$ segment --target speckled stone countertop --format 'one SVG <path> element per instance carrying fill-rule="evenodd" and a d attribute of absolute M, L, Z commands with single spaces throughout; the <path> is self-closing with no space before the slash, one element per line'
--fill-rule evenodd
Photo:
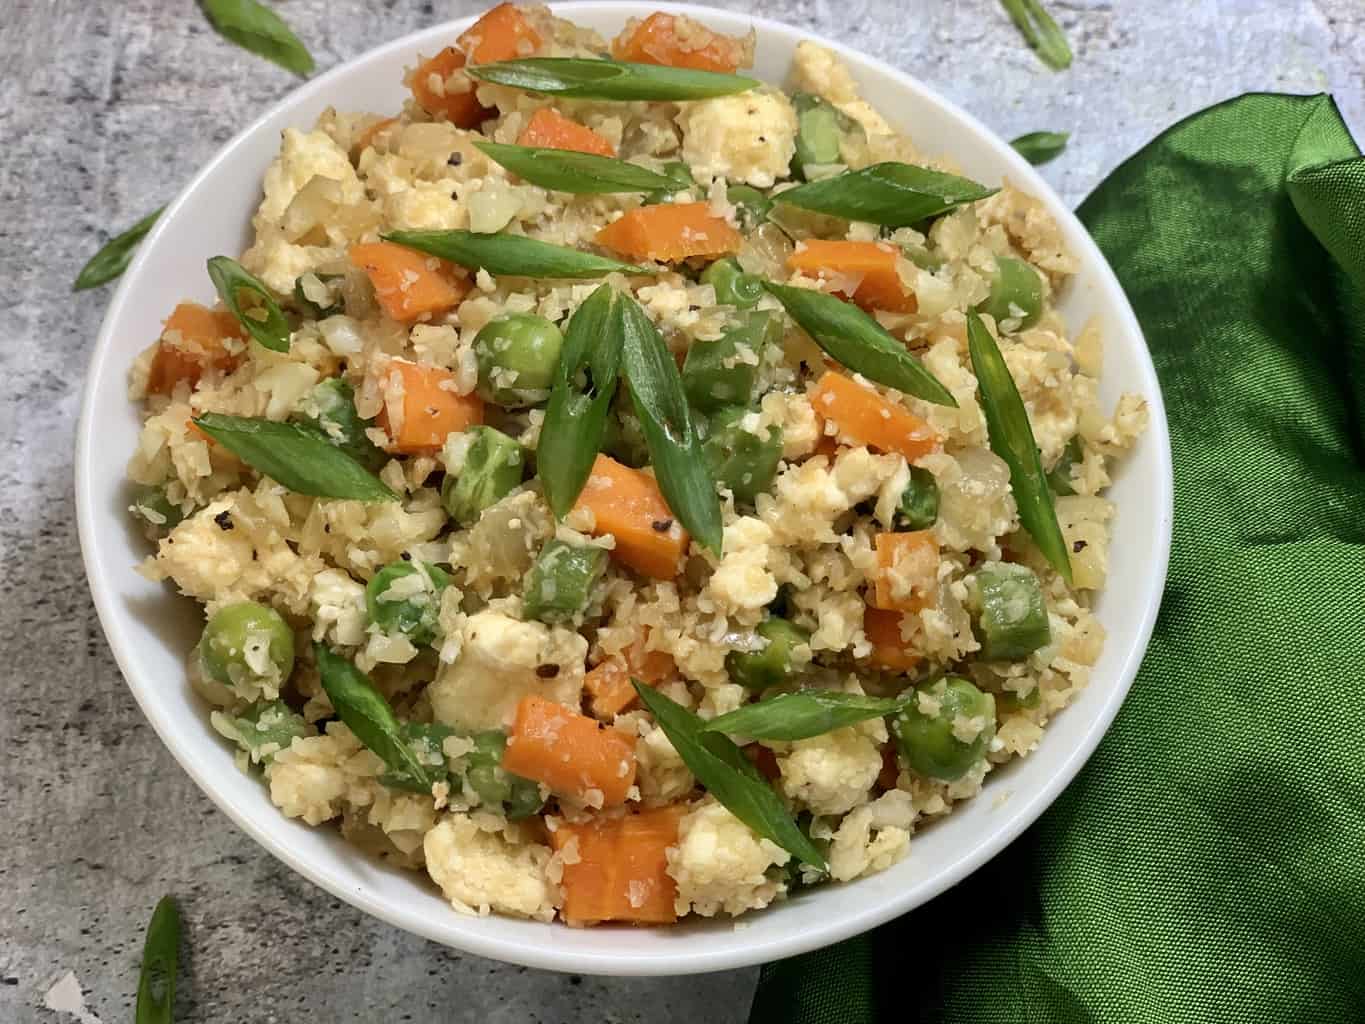
<path fill-rule="evenodd" d="M 293 874 L 237 830 L 191 783 L 147 727 L 114 665 L 87 592 L 74 524 L 71 450 L 84 370 L 109 292 L 68 293 L 75 271 L 104 238 L 170 198 L 224 141 L 298 83 L 291 75 L 219 40 L 191 0 L 139 0 L 102 4 L 76 0 L 8 0 L 0 30 L 0 331 L 0 554 L 0 678 L 0 1022 L 130 1021 L 142 930 L 158 896 L 172 891 L 183 901 L 191 950 L 182 985 L 181 1019 L 199 1022 L 336 1021 L 625 1022 L 730 1024 L 744 1020 L 755 972 L 731 972 L 697 980 L 595 979 L 526 970 L 452 952 L 372 920 Z M 1034 129 L 1070 130 L 1072 147 L 1044 172 L 1069 202 L 1077 202 L 1114 166 L 1162 128 L 1196 109 L 1247 90 L 1333 91 L 1360 138 L 1365 124 L 1365 7 L 1357 0 L 1052 0 L 1078 56 L 1069 73 L 1051 74 L 1024 48 L 994 0 L 759 0 L 732 4 L 848 43 L 921 77 L 1007 137 Z M 275 4 L 326 69 L 383 41 L 484 6 L 476 1 L 277 0 Z M 43 1007 L 69 971 L 84 993 L 84 1016 Z"/>

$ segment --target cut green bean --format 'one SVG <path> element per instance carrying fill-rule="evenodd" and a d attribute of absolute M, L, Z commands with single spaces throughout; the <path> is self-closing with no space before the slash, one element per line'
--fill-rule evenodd
<path fill-rule="evenodd" d="M 710 412 L 738 404 L 747 404 L 752 398 L 759 363 L 766 348 L 781 339 L 781 321 L 772 311 L 757 311 L 749 314 L 736 326 L 714 341 L 696 341 L 688 350 L 682 370 L 683 387 L 691 406 L 703 412 Z"/>
<path fill-rule="evenodd" d="M 993 317 L 999 326 L 1004 321 L 1018 322 L 1018 330 L 1033 326 L 1041 316 L 1043 300 L 1043 289 L 1041 276 L 1030 264 L 1014 257 L 997 256 L 995 272 L 992 277 L 989 297 L 979 308 Z"/>
<path fill-rule="evenodd" d="M 523 595 L 524 617 L 548 623 L 568 622 L 580 615 L 589 605 L 594 587 L 605 571 L 608 558 L 607 552 L 602 548 L 568 543 L 557 539 L 550 539 L 544 546 L 528 574 Z"/>
<path fill-rule="evenodd" d="M 471 439 L 466 450 L 464 462 L 458 473 L 447 475 L 442 487 L 442 503 L 448 515 L 464 528 L 474 525 L 485 510 L 504 498 L 521 483 L 524 471 L 524 449 L 516 440 L 493 428 L 483 425 L 476 425 L 467 429 Z"/>
<path fill-rule="evenodd" d="M 983 661 L 1020 661 L 1051 641 L 1049 618 L 1039 579 L 1033 571 L 1025 566 L 1008 563 L 991 563 L 974 573 L 978 605 L 977 632 Z"/>
<path fill-rule="evenodd" d="M 131 506 L 131 511 L 137 516 L 154 527 L 159 532 L 168 532 L 185 519 L 184 513 L 179 505 L 170 502 L 164 485 L 149 485 L 137 488 Z"/>
<path fill-rule="evenodd" d="M 255 703 L 240 713 L 214 712 L 210 723 L 223 736 L 234 741 L 247 756 L 252 764 L 269 765 L 277 753 L 290 748 L 293 739 L 314 735 L 316 730 L 300 715 L 280 700 Z"/>
<path fill-rule="evenodd" d="M 909 530 L 914 531 L 928 529 L 937 521 L 939 506 L 939 489 L 932 473 L 920 467 L 911 466 L 909 479 L 898 503 L 897 512 L 898 519 Z"/>
<path fill-rule="evenodd" d="M 764 291 L 761 278 L 744 272 L 733 257 L 727 257 L 715 261 L 706 268 L 701 277 L 702 283 L 711 285 L 716 293 L 716 299 L 719 304 L 732 306 L 742 310 L 751 309 L 763 297 Z"/>
<path fill-rule="evenodd" d="M 908 703 L 904 710 L 892 717 L 891 726 L 901 756 L 912 771 L 927 778 L 950 781 L 960 778 L 982 760 L 995 734 L 995 706 L 993 696 L 981 691 L 965 678 L 950 676 L 919 689 L 924 699 Z"/>
<path fill-rule="evenodd" d="M 712 472 L 718 484 L 730 490 L 736 502 L 751 505 L 758 494 L 768 491 L 776 475 L 783 448 L 783 430 L 779 425 L 771 424 L 760 435 L 747 430 L 744 424 L 749 415 L 757 416 L 757 411 L 743 406 L 716 411 L 710 422 L 709 431 L 703 447 Z"/>
<path fill-rule="evenodd" d="M 415 646 L 430 645 L 437 636 L 441 594 L 450 581 L 448 575 L 436 565 L 425 562 L 398 560 L 383 567 L 366 585 L 366 606 L 370 621 L 386 634 L 406 636 Z"/>
<path fill-rule="evenodd" d="M 752 231 L 767 219 L 773 205 L 773 200 L 756 188 L 746 185 L 732 185 L 727 185 L 726 196 L 728 201 L 736 207 L 742 229 L 747 233 Z"/>
<path fill-rule="evenodd" d="M 824 99 L 816 95 L 798 92 L 793 94 L 791 99 L 797 115 L 798 125 L 792 168 L 794 173 L 804 180 L 806 176 L 806 168 L 813 165 L 828 165 L 840 163 L 841 119 L 843 115 Z"/>
<path fill-rule="evenodd" d="M 756 634 L 766 642 L 763 647 L 755 651 L 732 651 L 726 657 L 726 667 L 732 681 L 749 689 L 762 690 L 786 681 L 794 676 L 801 666 L 795 655 L 795 648 L 809 644 L 811 633 L 784 619 L 770 616 L 757 626 Z"/>

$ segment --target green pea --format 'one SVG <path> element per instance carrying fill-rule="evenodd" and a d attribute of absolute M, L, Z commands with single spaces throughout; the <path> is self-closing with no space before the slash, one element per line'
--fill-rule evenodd
<path fill-rule="evenodd" d="M 247 601 L 227 605 L 214 614 L 206 625 L 199 644 L 200 664 L 205 677 L 228 686 L 267 685 L 276 689 L 287 679 L 292 669 L 295 655 L 293 631 L 277 611 L 262 604 Z"/>
<path fill-rule="evenodd" d="M 909 471 L 910 477 L 898 503 L 897 512 L 898 517 L 905 525 L 911 531 L 927 529 L 933 525 L 937 519 L 939 506 L 939 490 L 933 474 L 920 467 L 912 466 Z"/>
<path fill-rule="evenodd" d="M 1051 639 L 1048 615 L 1039 579 L 1033 571 L 1025 566 L 1009 563 L 993 563 L 975 572 L 977 612 L 977 630 L 982 659 L 989 661 L 1007 660 L 1016 661 L 1024 659 L 1032 652 L 1047 645 Z"/>
<path fill-rule="evenodd" d="M 570 621 L 584 611 L 588 605 L 595 585 L 605 571 L 608 557 L 607 552 L 600 547 L 572 544 L 552 538 L 544 546 L 528 574 L 523 595 L 523 610 L 526 618 L 551 623 Z"/>
<path fill-rule="evenodd" d="M 1020 329 L 1032 326 L 1041 316 L 1043 296 L 1042 281 L 1037 271 L 1027 263 L 1016 258 L 1001 256 L 996 258 L 996 270 L 992 278 L 990 294 L 986 301 L 979 306 L 980 310 L 991 315 L 998 323 L 1007 319 L 1018 319 Z"/>
<path fill-rule="evenodd" d="M 335 446 L 369 469 L 376 470 L 384 465 L 388 457 L 366 434 L 367 422 L 360 417 L 355 408 L 353 387 L 343 378 L 330 378 L 320 382 L 300 401 L 296 418 L 319 428 Z"/>
<path fill-rule="evenodd" d="M 345 309 L 339 287 L 333 282 L 340 282 L 345 279 L 343 274 L 310 272 L 297 278 L 294 285 L 293 296 L 296 304 L 301 312 L 310 319 L 319 320 L 344 313 Z M 307 290 L 312 290 L 316 293 L 318 286 L 327 292 L 326 306 L 316 302 L 308 297 Z M 306 279 L 312 277 L 318 284 L 305 286 Z"/>
<path fill-rule="evenodd" d="M 995 732 L 995 703 L 992 695 L 982 692 L 965 678 L 949 676 L 921 689 L 923 693 L 937 703 L 937 708 L 928 714 L 916 703 L 892 717 L 891 726 L 901 755 L 908 767 L 919 775 L 949 782 L 961 777 L 983 758 Z M 974 719 L 979 716 L 985 724 L 968 742 L 959 739 L 954 727 L 958 719 Z"/>
<path fill-rule="evenodd" d="M 749 309 L 756 305 L 765 293 L 761 279 L 755 275 L 745 273 L 734 258 L 728 257 L 716 261 L 709 265 L 701 276 L 701 281 L 712 286 L 719 304 L 733 306 L 739 309 Z"/>
<path fill-rule="evenodd" d="M 131 506 L 132 512 L 160 531 L 169 531 L 182 522 L 185 516 L 180 506 L 169 501 L 164 485 L 150 485 L 137 488 Z"/>
<path fill-rule="evenodd" d="M 525 453 L 518 441 L 495 429 L 481 424 L 467 428 L 472 437 L 466 452 L 464 463 L 458 474 L 448 474 L 442 484 L 442 503 L 448 515 L 463 527 L 472 526 L 486 509 L 497 503 L 521 483 L 524 471 Z"/>
<path fill-rule="evenodd" d="M 732 651 L 726 657 L 726 667 L 732 681 L 747 688 L 759 690 L 780 684 L 794 675 L 799 667 L 795 662 L 794 648 L 809 643 L 810 633 L 783 618 L 769 617 L 757 627 L 756 634 L 766 641 L 766 646 L 756 651 Z"/>
<path fill-rule="evenodd" d="M 691 404 L 701 412 L 712 412 L 728 406 L 748 403 L 752 398 L 759 363 L 767 347 L 780 341 L 782 334 L 781 319 L 771 311 L 757 311 L 750 313 L 736 326 L 715 340 L 694 342 L 688 350 L 682 370 L 683 387 Z"/>
<path fill-rule="evenodd" d="M 737 502 L 752 503 L 757 495 L 768 490 L 776 474 L 783 450 L 783 431 L 779 425 L 770 425 L 763 437 L 744 429 L 743 421 L 753 410 L 740 406 L 721 410 L 712 417 L 703 450 L 717 482 L 730 490 Z"/>
<path fill-rule="evenodd" d="M 766 221 L 773 206 L 773 200 L 756 188 L 746 185 L 727 185 L 726 196 L 728 201 L 737 208 L 741 227 L 747 233 Z"/>
<path fill-rule="evenodd" d="M 792 95 L 792 102 L 797 114 L 798 129 L 792 167 L 795 174 L 805 178 L 805 168 L 814 165 L 826 165 L 838 163 L 841 159 L 840 144 L 843 124 L 842 115 L 824 99 L 809 93 L 797 93 Z"/>
<path fill-rule="evenodd" d="M 472 737 L 476 747 L 465 755 L 466 772 L 465 778 L 483 803 L 491 805 L 501 804 L 508 819 L 514 821 L 528 817 L 540 810 L 544 802 L 537 783 L 504 770 L 501 765 L 506 743 L 506 735 L 497 729 L 474 733 Z"/>
<path fill-rule="evenodd" d="M 212 715 L 212 725 L 223 735 L 235 741 L 248 756 L 252 764 L 269 764 L 277 753 L 290 747 L 294 738 L 315 735 L 315 729 L 301 716 L 281 700 L 257 702 L 238 715 L 219 712 Z"/>
<path fill-rule="evenodd" d="M 644 200 L 644 205 L 656 205 L 667 201 L 678 192 L 692 188 L 696 184 L 689 168 L 683 161 L 669 161 L 664 164 L 659 172 L 676 183 L 669 189 L 663 189 L 647 194 Z"/>
<path fill-rule="evenodd" d="M 563 343 L 563 335 L 557 326 L 543 317 L 526 313 L 511 313 L 498 318 L 485 325 L 475 337 L 474 350 L 478 366 L 480 396 L 504 407 L 515 408 L 534 405 L 545 400 L 553 383 Z"/>
<path fill-rule="evenodd" d="M 437 635 L 441 593 L 450 582 L 448 575 L 435 564 L 401 560 L 390 563 L 377 572 L 366 587 L 366 607 L 370 620 L 387 634 L 403 634 L 415 645 L 430 645 Z"/>
<path fill-rule="evenodd" d="M 1047 474 L 1047 479 L 1050 489 L 1059 496 L 1068 496 L 1076 494 L 1072 482 L 1072 468 L 1082 462 L 1084 457 L 1083 449 L 1079 436 L 1073 436 L 1068 442 L 1054 467 Z"/>

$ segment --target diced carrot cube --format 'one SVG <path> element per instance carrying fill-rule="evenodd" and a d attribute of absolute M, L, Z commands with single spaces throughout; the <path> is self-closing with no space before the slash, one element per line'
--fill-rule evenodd
<path fill-rule="evenodd" d="M 625 466 L 600 453 L 596 458 L 590 475 L 575 505 L 575 510 L 584 509 L 592 513 L 594 520 L 593 534 L 600 536 L 610 534 L 615 538 L 613 557 L 643 575 L 659 579 L 672 579 L 677 575 L 690 540 L 689 535 L 676 521 L 653 478 L 642 472 Z"/>
<path fill-rule="evenodd" d="M 645 641 L 637 640 L 624 653 L 624 658 L 617 656 L 609 657 L 585 674 L 584 684 L 589 696 L 589 708 L 594 716 L 607 722 L 634 704 L 638 696 L 631 682 L 632 677 L 649 684 L 659 683 L 673 675 L 677 669 L 672 656 L 663 651 L 643 649 Z"/>
<path fill-rule="evenodd" d="M 875 592 L 871 603 L 878 609 L 906 612 L 917 612 L 937 601 L 939 553 L 937 539 L 931 529 L 911 532 L 880 533 L 875 536 L 874 543 L 879 568 L 875 579 Z"/>
<path fill-rule="evenodd" d="M 457 305 L 468 291 L 470 284 L 463 271 L 444 261 L 391 242 L 379 242 L 353 245 L 348 254 L 351 264 L 367 272 L 383 311 L 394 320 L 409 322 L 445 312 Z"/>
<path fill-rule="evenodd" d="M 210 309 L 197 303 L 186 302 L 178 305 L 164 325 L 149 371 L 147 391 L 152 394 L 170 394 L 179 382 L 184 381 L 194 387 L 209 369 L 229 372 L 236 367 L 245 348 L 245 334 L 235 315 L 227 311 Z"/>
<path fill-rule="evenodd" d="M 502 761 L 502 767 L 507 771 L 545 784 L 555 793 L 594 803 L 593 795 L 601 795 L 600 806 L 609 807 L 624 803 L 635 781 L 636 767 L 633 738 L 563 705 L 535 695 L 528 695 L 519 702 Z"/>
<path fill-rule="evenodd" d="M 664 924 L 676 921 L 676 884 L 668 873 L 667 850 L 678 843 L 679 824 L 687 809 L 679 804 L 618 816 L 597 815 L 587 823 L 574 824 L 562 820 L 550 835 L 552 847 L 565 854 L 562 881 L 565 898 L 561 913 L 567 924 L 582 926 L 608 921 L 621 921 L 645 924 Z"/>
<path fill-rule="evenodd" d="M 378 384 L 384 400 L 377 422 L 393 439 L 389 451 L 404 454 L 430 454 L 440 450 L 448 434 L 460 432 L 484 420 L 484 403 L 476 394 L 460 395 L 454 389 L 454 375 L 444 368 L 420 365 L 406 360 L 390 359 Z"/>
<path fill-rule="evenodd" d="M 941 440 L 929 424 L 896 402 L 836 371 L 826 371 L 818 381 L 810 399 L 818 416 L 835 421 L 843 435 L 855 443 L 903 455 L 910 463 L 940 448 Z"/>
<path fill-rule="evenodd" d="M 749 61 L 748 48 L 743 40 L 713 32 L 694 19 L 657 12 L 640 22 L 632 19 L 612 43 L 612 54 L 619 60 L 725 73 L 730 73 Z"/>
<path fill-rule="evenodd" d="M 638 207 L 600 230 L 596 236 L 596 242 L 635 260 L 679 261 L 696 256 L 717 256 L 738 251 L 742 241 L 740 233 L 723 219 L 712 214 L 706 202 L 674 204 L 665 203 Z"/>
<path fill-rule="evenodd" d="M 917 298 L 902 278 L 899 270 L 903 257 L 890 243 L 809 239 L 799 244 L 788 260 L 788 268 L 826 280 L 844 277 L 857 280 L 850 298 L 862 308 L 911 313 L 917 311 Z M 846 299 L 850 296 L 843 292 L 836 292 Z"/>
<path fill-rule="evenodd" d="M 475 92 L 475 82 L 460 70 L 466 65 L 466 55 L 454 47 L 447 47 L 434 56 L 421 63 L 413 72 L 410 81 L 410 89 L 418 105 L 432 117 L 442 117 L 458 127 L 472 129 L 495 112 L 480 105 Z"/>
<path fill-rule="evenodd" d="M 482 64 L 531 56 L 541 46 L 541 36 L 517 7 L 510 3 L 501 3 L 488 11 L 457 39 L 457 43 L 473 64 Z"/>
<path fill-rule="evenodd" d="M 615 156 L 615 148 L 607 139 L 591 129 L 564 116 L 551 108 L 544 107 L 537 109 L 517 139 L 518 144 L 524 146 L 569 150 L 609 157 Z"/>
<path fill-rule="evenodd" d="M 923 660 L 922 656 L 908 649 L 901 635 L 902 612 L 869 607 L 865 611 L 863 629 L 866 637 L 873 647 L 869 660 L 877 666 L 899 672 L 913 671 Z"/>

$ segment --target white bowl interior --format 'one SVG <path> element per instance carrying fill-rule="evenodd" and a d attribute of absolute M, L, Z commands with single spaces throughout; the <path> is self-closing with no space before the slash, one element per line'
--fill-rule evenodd
<path fill-rule="evenodd" d="M 1086 232 L 1031 167 L 968 115 L 892 68 L 836 45 L 872 103 L 928 153 L 950 153 L 969 176 L 994 185 L 1005 176 L 1047 202 L 1085 265 L 1061 305 L 1073 328 L 1097 316 L 1106 336 L 1103 400 L 1111 405 L 1123 390 L 1145 394 L 1152 412 L 1150 430 L 1120 470 L 1110 495 L 1118 507 L 1108 589 L 1097 609 L 1110 637 L 1090 687 L 1052 723 L 1036 753 L 990 775 L 985 793 L 915 837 L 909 858 L 887 871 L 851 884 L 821 888 L 744 918 L 738 931 L 728 919 L 651 930 L 613 927 L 578 930 L 495 917 L 476 919 L 454 913 L 423 875 L 398 872 L 363 857 L 328 828 L 310 828 L 281 816 L 263 786 L 236 769 L 230 749 L 209 727 L 206 709 L 185 683 L 183 660 L 202 623 L 195 606 L 134 572 L 148 546 L 130 525 L 124 467 L 138 435 L 139 419 L 126 397 L 126 371 L 137 353 L 159 334 L 161 321 L 181 298 L 214 299 L 203 263 L 210 256 L 244 250 L 263 172 L 276 154 L 283 127 L 308 128 L 326 107 L 383 112 L 401 106 L 403 68 L 451 42 L 467 19 L 415 34 L 382 47 L 302 87 L 227 145 L 176 200 L 144 245 L 111 303 L 91 361 L 78 437 L 77 494 L 80 532 L 87 570 L 103 626 L 130 688 L 165 744 L 214 801 L 267 849 L 336 895 L 397 926 L 473 953 L 544 968 L 606 974 L 673 974 L 732 968 L 789 956 L 850 936 L 900 914 L 948 888 L 997 852 L 1043 811 L 1078 770 L 1111 721 L 1143 655 L 1160 599 L 1170 538 L 1171 472 L 1165 420 L 1156 378 L 1137 323 L 1111 272 Z M 758 31 L 757 71 L 766 81 L 782 81 L 801 33 L 785 25 L 704 8 L 698 13 L 721 32 Z M 561 14 L 611 35 L 629 18 L 666 5 L 589 2 L 556 5 Z"/>

